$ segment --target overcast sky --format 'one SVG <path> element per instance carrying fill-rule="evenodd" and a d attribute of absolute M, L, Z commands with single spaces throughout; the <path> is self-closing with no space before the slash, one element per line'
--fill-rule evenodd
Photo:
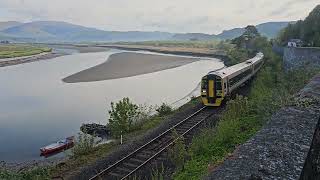
<path fill-rule="evenodd" d="M 318 4 L 320 4 L 320 0 L 156 0 L 57 0 L 0 0 L 0 21 L 7 21 L 12 20 L 24 22 L 43 20 L 49 20 L 64 21 L 76 24 L 93 27 L 106 30 L 116 30 L 125 31 L 129 30 L 152 31 L 190 32 L 218 33 L 225 29 L 245 26 L 249 24 L 257 24 L 272 21 L 286 21 L 297 20 L 305 18 L 312 9 Z"/>

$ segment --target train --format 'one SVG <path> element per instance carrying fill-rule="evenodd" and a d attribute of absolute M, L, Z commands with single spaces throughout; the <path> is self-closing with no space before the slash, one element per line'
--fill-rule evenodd
<path fill-rule="evenodd" d="M 254 76 L 261 68 L 264 62 L 263 58 L 264 54 L 260 52 L 253 58 L 232 66 L 219 70 L 210 72 L 201 79 L 201 97 L 202 101 L 205 106 L 212 106 L 216 107 L 221 105 L 226 97 L 230 96 L 232 92 L 233 92 Z"/>

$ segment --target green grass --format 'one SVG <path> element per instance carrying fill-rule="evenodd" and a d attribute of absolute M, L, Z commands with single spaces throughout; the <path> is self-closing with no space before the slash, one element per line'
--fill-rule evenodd
<path fill-rule="evenodd" d="M 292 95 L 302 88 L 312 76 L 319 72 L 319 69 L 314 69 L 311 67 L 307 67 L 292 71 L 284 72 L 282 65 L 282 59 L 271 52 L 270 48 L 264 49 L 265 59 L 265 64 L 253 82 L 248 97 L 237 96 L 235 100 L 230 100 L 227 104 L 226 109 L 216 127 L 204 129 L 200 134 L 193 139 L 189 152 L 190 160 L 184 164 L 184 170 L 178 171 L 174 174 L 174 179 L 182 180 L 187 179 L 200 179 L 208 174 L 209 171 L 221 163 L 228 156 L 233 152 L 238 145 L 242 144 L 255 135 L 258 130 L 262 127 L 271 115 L 282 107 L 294 103 Z"/>
<path fill-rule="evenodd" d="M 35 168 L 33 169 L 21 172 L 15 172 L 2 169 L 0 169 L 0 179 L 3 180 L 49 180 L 49 169 L 45 168 Z"/>
<path fill-rule="evenodd" d="M 38 54 L 45 52 L 50 52 L 51 50 L 50 48 L 44 47 L 35 46 L 27 45 L 19 45 L 15 44 L 17 45 L 0 45 L 0 58 L 11 58 L 15 57 L 28 56 Z"/>

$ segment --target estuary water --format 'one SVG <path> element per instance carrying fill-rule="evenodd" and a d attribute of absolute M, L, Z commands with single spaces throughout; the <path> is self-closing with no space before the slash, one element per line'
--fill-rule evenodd
<path fill-rule="evenodd" d="M 124 97 L 128 97 L 137 104 L 158 105 L 164 102 L 178 106 L 185 102 L 176 102 L 176 101 L 184 97 L 194 90 L 198 85 L 202 76 L 210 71 L 224 67 L 224 63 L 216 59 L 202 60 L 175 68 L 147 74 L 124 78 L 103 81 L 65 84 L 62 79 L 72 74 L 104 62 L 112 54 L 122 52 L 118 50 L 110 50 L 110 51 L 95 53 L 78 53 L 47 60 L 13 66 L 4 67 L 0 68 L 0 161 L 13 162 L 19 162 L 43 159 L 39 155 L 39 148 L 46 145 L 66 137 L 77 134 L 82 123 L 97 123 L 106 124 L 111 101 L 116 102 Z M 194 95 L 199 94 L 197 90 Z"/>

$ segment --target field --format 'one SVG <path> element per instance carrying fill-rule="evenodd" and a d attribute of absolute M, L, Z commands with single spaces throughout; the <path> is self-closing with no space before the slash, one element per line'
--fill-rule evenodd
<path fill-rule="evenodd" d="M 51 50 L 50 48 L 37 46 L 27 45 L 9 44 L 10 45 L 4 44 L 6 45 L 0 45 L 0 59 L 7 58 L 11 58 L 24 56 L 28 56 L 38 54 L 45 52 L 50 52 Z"/>

